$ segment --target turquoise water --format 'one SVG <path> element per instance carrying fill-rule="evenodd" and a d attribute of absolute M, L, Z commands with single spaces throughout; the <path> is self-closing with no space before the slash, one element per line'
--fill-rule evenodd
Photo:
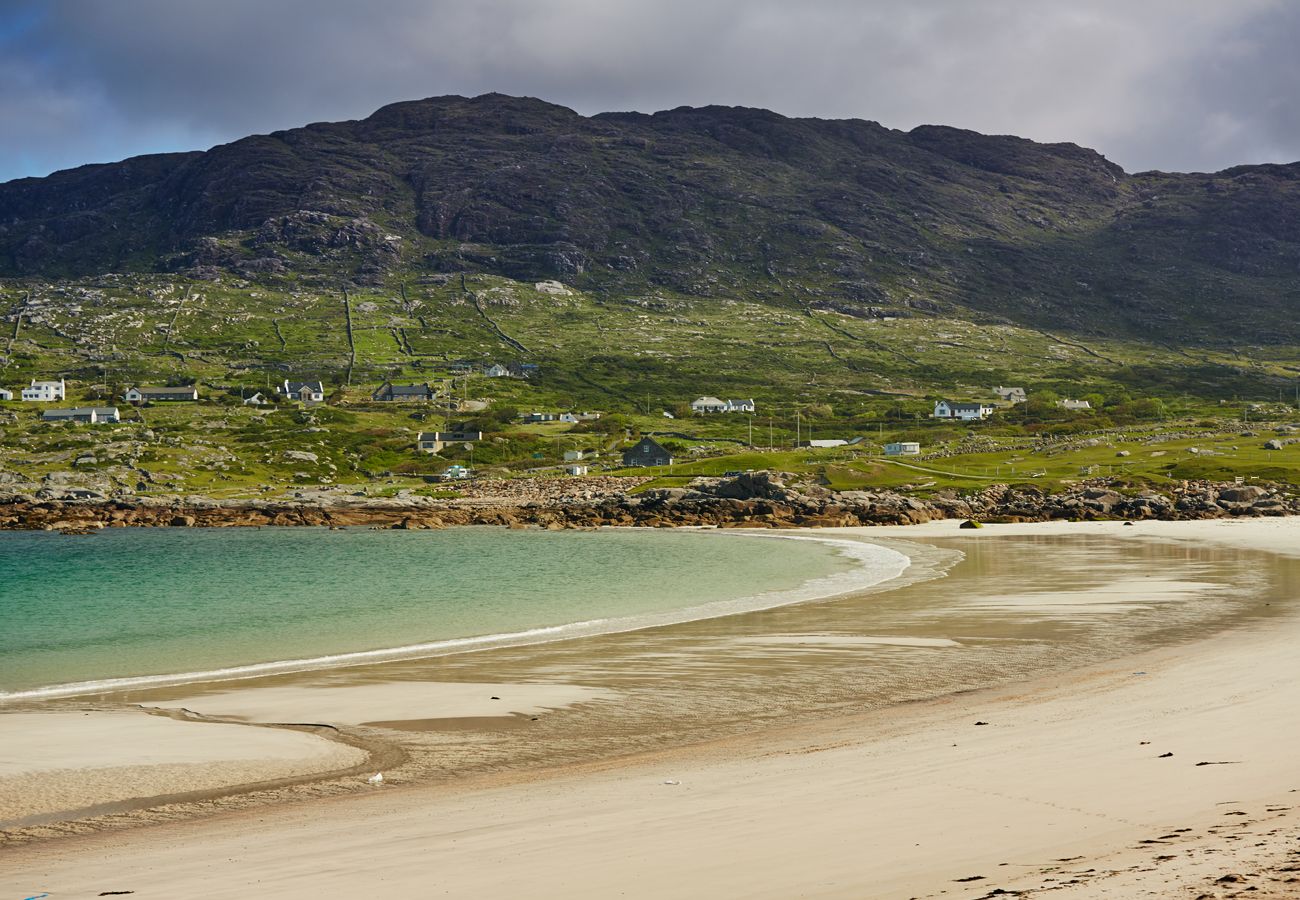
<path fill-rule="evenodd" d="M 105 688 L 111 680 L 194 673 L 295 661 L 299 669 L 361 660 L 365 657 L 338 656 L 396 649 L 395 655 L 421 655 L 500 643 L 538 641 L 722 614 L 834 593 L 897 575 L 907 560 L 885 548 L 813 540 L 666 531 L 551 532 L 466 528 L 427 532 L 302 529 L 112 529 L 91 537 L 25 532 L 0 533 L 0 694 L 21 694 L 55 685 Z"/>

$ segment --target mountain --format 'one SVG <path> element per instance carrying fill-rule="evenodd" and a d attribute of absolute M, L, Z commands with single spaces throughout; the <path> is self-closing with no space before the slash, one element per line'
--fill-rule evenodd
<path fill-rule="evenodd" d="M 166 272 L 210 278 L 227 271 L 261 282 L 386 284 L 423 273 L 478 272 L 525 280 L 556 279 L 604 297 L 653 292 L 798 305 L 864 317 L 942 315 L 1176 344 L 1296 344 L 1300 298 L 1300 164 L 1243 166 L 1211 174 L 1127 173 L 1091 149 L 932 126 L 901 132 L 867 121 L 788 118 L 763 110 L 719 106 L 587 116 L 539 100 L 490 94 L 475 98 L 441 97 L 386 106 L 364 120 L 319 124 L 247 138 L 203 152 L 146 156 L 0 184 L 0 277 L 17 280 L 74 278 L 109 272 Z"/>

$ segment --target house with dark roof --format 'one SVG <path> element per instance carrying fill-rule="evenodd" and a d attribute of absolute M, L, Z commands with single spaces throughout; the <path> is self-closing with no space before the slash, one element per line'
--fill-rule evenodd
<path fill-rule="evenodd" d="M 420 432 L 417 437 L 417 449 L 422 452 L 437 453 L 449 444 L 458 443 L 474 443 L 482 440 L 482 432 L 460 428 L 450 430 L 430 432 Z"/>
<path fill-rule="evenodd" d="M 320 380 L 309 382 L 294 382 L 286 379 L 278 389 L 279 393 L 286 398 L 307 403 L 322 403 L 325 399 L 323 384 Z"/>
<path fill-rule="evenodd" d="M 142 385 L 129 388 L 123 395 L 124 401 L 135 404 L 158 402 L 187 402 L 197 401 L 199 397 L 196 385 L 173 387 L 146 386 Z"/>
<path fill-rule="evenodd" d="M 48 409 L 42 413 L 42 422 L 55 422 L 68 421 L 80 423 L 98 424 L 105 423 L 118 423 L 120 419 L 119 410 L 115 407 L 98 408 L 92 407 Z"/>
<path fill-rule="evenodd" d="M 661 445 L 650 437 L 644 437 L 637 444 L 623 452 L 623 466 L 630 467 L 666 466 L 673 464 L 673 456 Z"/>
<path fill-rule="evenodd" d="M 978 402 L 955 402 L 947 400 L 940 400 L 936 402 L 932 417 L 938 419 L 948 419 L 964 421 L 972 421 L 985 419 L 997 410 L 992 404 Z"/>
<path fill-rule="evenodd" d="M 396 385 L 386 381 L 381 387 L 372 394 L 372 400 L 386 402 L 429 402 L 435 397 L 435 392 L 428 384 Z"/>

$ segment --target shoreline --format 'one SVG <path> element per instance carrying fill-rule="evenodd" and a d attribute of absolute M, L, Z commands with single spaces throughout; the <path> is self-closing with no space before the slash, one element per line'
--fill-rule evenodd
<path fill-rule="evenodd" d="M 470 525 L 557 529 L 609 527 L 813 528 L 921 524 L 934 520 L 965 519 L 995 523 L 1112 520 L 1181 520 L 1300 515 L 1300 499 L 1289 486 L 1188 480 L 1163 487 L 1134 487 L 1121 479 L 1089 478 L 1054 494 L 1030 484 L 995 484 L 964 494 L 946 490 L 923 497 L 895 490 L 832 490 L 794 474 L 763 470 L 730 477 L 697 477 L 688 488 L 663 488 L 632 492 L 644 484 L 645 478 L 597 478 L 589 485 L 542 479 L 519 479 L 520 484 L 500 482 L 501 496 L 485 495 L 473 500 L 438 500 L 411 496 L 389 499 L 327 491 L 302 491 L 293 499 L 220 500 L 201 496 L 109 497 L 94 492 L 42 490 L 32 494 L 0 493 L 0 530 L 40 530 L 89 535 L 104 527 L 351 527 L 431 529 Z"/>
<path fill-rule="evenodd" d="M 822 533 L 748 533 L 738 530 L 725 532 L 727 537 L 775 540 L 807 540 L 829 545 L 843 555 L 855 557 L 861 565 L 848 572 L 819 576 L 789 590 L 752 593 L 736 598 L 659 613 L 597 618 L 516 632 L 458 637 L 393 647 L 338 652 L 330 655 L 238 664 L 211 670 L 117 677 L 90 681 L 47 685 L 0 693 L 0 712 L 9 704 L 117 694 L 197 684 L 214 684 L 263 678 L 269 676 L 313 673 L 390 662 L 427 660 L 441 656 L 515 647 L 536 646 L 579 638 L 626 633 L 804 603 L 828 600 L 848 593 L 883 590 L 911 582 L 905 578 L 913 559 L 881 543 L 849 540 Z M 879 579 L 866 571 L 868 562 L 880 562 L 880 550 L 899 559 L 887 561 L 898 570 Z M 709 529 L 681 529 L 714 535 Z"/>
<path fill-rule="evenodd" d="M 706 743 L 545 770 L 470 779 L 470 784 L 412 785 L 394 793 L 385 788 L 387 801 L 352 794 L 336 797 L 324 811 L 355 826 L 360 821 L 395 834 L 419 833 L 439 847 L 462 827 L 486 827 L 477 849 L 460 847 L 454 873 L 439 872 L 439 884 L 455 884 L 468 893 L 487 893 L 502 887 L 491 867 L 475 867 L 472 860 L 487 864 L 481 854 L 504 844 L 536 849 L 523 853 L 530 874 L 544 886 L 568 882 L 580 886 L 572 896 L 600 896 L 631 875 L 646 895 L 655 887 L 677 896 L 704 896 L 733 891 L 740 882 L 727 881 L 702 855 L 704 851 L 742 866 L 752 896 L 789 896 L 792 890 L 815 896 L 904 896 L 921 887 L 937 890 L 942 880 L 920 878 L 916 859 L 900 845 L 892 875 L 879 861 L 850 865 L 845 857 L 827 858 L 828 847 L 847 853 L 843 836 L 864 829 L 889 845 L 888 835 L 867 823 L 881 817 L 906 827 L 920 782 L 910 783 L 887 774 L 898 768 L 937 767 L 959 783 L 967 777 L 988 778 L 988 768 L 1004 754 L 1015 759 L 1037 744 L 1032 736 L 1041 732 L 1056 741 L 1036 756 L 1037 764 L 998 776 L 1018 780 L 1020 789 L 1006 787 L 1011 793 L 1045 791 L 1044 799 L 1071 787 L 1061 780 L 1077 744 L 1099 753 L 1097 736 L 1087 722 L 1110 717 L 1143 682 L 1125 668 L 1131 662 L 1156 674 L 1176 664 L 1183 681 L 1161 695 L 1165 704 L 1189 704 L 1197 714 L 1212 714 L 1187 698 L 1187 679 L 1211 662 L 1221 681 L 1225 672 L 1236 672 L 1238 684 L 1196 681 L 1202 688 L 1258 696 L 1252 685 L 1263 675 L 1271 685 L 1281 676 L 1277 666 L 1291 664 L 1274 652 L 1299 630 L 1294 609 L 1270 622 L 1286 625 L 1285 635 L 1249 623 L 1197 640 L 970 693 L 959 692 L 847 716 L 840 715 L 785 728 L 770 728 Z M 1168 526 L 1153 523 L 1125 529 L 1117 523 L 997 526 L 979 534 L 960 533 L 961 538 L 983 541 L 1048 530 L 1069 536 L 1087 532 L 1200 544 L 1208 541 L 1273 552 L 1296 548 L 1300 528 L 1294 519 L 1189 523 L 1174 534 Z M 267 852 L 226 848 L 214 854 L 214 859 L 229 849 L 242 864 L 236 870 L 223 869 L 223 878 L 246 887 L 247 866 L 264 878 L 273 871 L 273 853 L 341 853 L 360 872 L 377 873 L 328 821 L 310 829 L 305 847 L 285 843 L 285 823 L 298 821 L 314 807 L 295 804 L 257 808 L 256 817 L 266 819 Z M 56 862 L 69 878 L 94 875 L 94 862 L 76 849 L 107 846 L 159 849 L 143 831 L 108 832 L 67 842 L 12 848 L 40 864 Z M 1164 818 L 1133 820 L 1097 835 L 1093 828 L 1084 828 L 1066 841 L 1072 849 L 1085 848 L 1092 862 L 1115 853 L 1147 853 L 1147 865 L 1156 849 L 1172 847 L 1177 857 L 1191 841 L 1165 841 L 1147 846 L 1137 841 L 1157 838 L 1156 833 L 1133 839 L 1131 848 L 1117 835 L 1155 828 Z M 790 850 L 770 843 L 778 832 L 815 862 L 802 870 L 835 871 L 837 886 L 812 891 L 809 883 L 776 885 L 772 866 Z M 942 883 L 951 896 L 986 895 L 992 887 L 1012 887 L 1025 882 L 1003 877 L 987 856 L 969 858 L 969 865 L 995 869 L 971 884 L 970 894 L 954 880 L 976 872 L 954 869 L 953 879 Z M 377 838 L 360 843 L 384 865 L 385 878 L 398 886 L 415 887 L 420 866 L 383 848 Z M 164 848 L 160 880 L 150 873 L 152 881 L 184 894 L 183 848 L 173 842 Z M 956 769 L 944 749 L 950 736 L 963 746 L 974 736 L 992 738 L 972 767 L 963 761 Z M 222 823 L 250 815 L 234 811 L 215 818 L 174 825 L 188 834 L 224 842 Z M 887 536 L 910 540 L 939 539 L 958 535 L 953 523 L 936 523 L 907 529 L 888 529 Z M 727 821 L 737 827 L 730 842 L 702 831 L 696 817 L 719 808 L 731 809 Z M 964 794 L 944 793 L 942 803 L 934 796 L 921 797 L 933 822 L 946 822 L 954 807 L 965 808 Z M 1059 827 L 1041 819 L 1043 809 L 1067 810 L 1069 805 L 1058 797 L 1048 804 L 1037 801 L 1015 813 L 1041 829 Z M 570 793 L 603 810 L 601 837 L 583 831 L 585 818 L 569 799 Z M 1082 795 L 1075 805 L 1124 803 L 1111 784 L 1092 784 L 1096 797 Z M 618 869 L 610 859 L 597 858 L 581 849 L 592 842 L 611 841 L 613 855 L 629 854 Z M 419 822 L 428 803 L 455 820 L 432 833 Z M 1266 673 L 1240 668 L 1240 659 L 1262 649 L 1274 653 Z M 672 878 L 630 861 L 641 857 L 672 859 Z M 680 787 L 685 795 L 700 797 L 678 810 L 660 795 Z M 1197 768 L 1198 774 L 1248 772 L 1235 764 Z M 952 841 L 968 841 L 970 836 L 949 823 L 938 829 Z M 522 802 L 533 810 L 527 822 L 515 822 L 510 812 Z M 1098 822 L 1095 814 L 1065 814 L 1078 830 L 1080 822 Z M 1260 724 L 1234 721 L 1232 731 L 1259 733 Z M 1097 774 L 1097 760 L 1075 754 L 1086 772 Z M 1096 885 L 1099 875 L 1074 872 L 1081 885 Z M 1044 882 L 1049 861 L 1040 858 L 1033 876 Z M 976 715 L 991 722 L 992 730 L 970 729 Z M 559 859 L 578 867 L 578 875 L 560 874 Z M 1257 824 L 1266 815 L 1262 806 L 1242 819 Z M 1176 795 L 1172 793 L 1151 799 L 1153 812 Z M 1152 711 L 1149 697 L 1125 716 Z M 1236 798 L 1245 806 L 1270 795 L 1266 789 L 1260 796 Z M 863 537 L 885 537 L 886 530 L 863 529 Z M 1114 877 L 1136 878 L 1140 873 L 1117 868 Z M 1209 842 L 1214 836 L 1198 825 L 1197 840 Z M 1106 760 L 1108 765 L 1136 766 L 1132 759 Z M 1149 720 L 1125 721 L 1125 727 L 1149 727 Z M 1192 819 L 1213 812 L 1212 807 L 1186 814 Z M 683 831 L 680 840 L 665 827 L 669 822 Z M 980 790 L 987 797 L 996 797 L 996 786 Z M 892 785 L 881 795 L 877 777 Z M 210 896 L 237 896 L 233 887 L 227 894 L 216 890 Z M 834 823 L 838 835 L 828 832 L 824 819 Z M 961 723 L 952 722 L 953 710 L 961 710 Z M 1007 717 L 1026 718 L 1012 728 Z M 1192 765 L 1180 749 L 1174 758 Z M 897 882 L 898 891 L 876 889 Z M 1185 814 L 1186 803 L 1169 813 Z M 303 885 L 302 896 L 310 896 L 310 885 Z M 558 829 L 557 836 L 548 838 L 547 829 Z M 818 761 L 813 769 L 799 760 Z M 993 849 L 1013 857 L 1005 846 Z M 809 845 L 815 835 L 825 844 Z M 871 820 L 858 818 L 869 808 Z M 540 896 L 561 896 L 557 889 Z M 507 866 L 519 878 L 523 870 Z M 1163 683 L 1163 676 L 1145 683 Z M 350 885 L 362 890 L 362 880 Z M 1063 710 L 1074 710 L 1063 720 Z M 1020 828 L 1027 837 L 1033 829 Z"/>

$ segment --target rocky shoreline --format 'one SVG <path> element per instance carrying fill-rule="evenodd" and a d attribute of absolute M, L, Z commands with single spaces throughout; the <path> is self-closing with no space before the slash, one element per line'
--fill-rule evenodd
<path fill-rule="evenodd" d="M 234 527 L 295 526 L 427 529 L 472 525 L 558 529 L 612 526 L 667 527 L 699 526 L 768 528 L 916 524 L 938 519 L 961 519 L 976 522 L 1026 522 L 1068 519 L 1199 519 L 1244 516 L 1300 515 L 1300 498 L 1289 487 L 1187 481 L 1167 489 L 1133 491 L 1121 483 L 1096 478 L 1054 494 L 1026 485 L 993 485 L 964 495 L 952 490 L 921 498 L 894 491 L 836 491 L 786 473 L 762 471 L 726 478 L 698 478 L 689 487 L 652 489 L 636 495 L 627 492 L 642 482 L 636 478 L 619 490 L 608 484 L 564 494 L 525 490 L 515 483 L 507 496 L 482 495 L 470 500 L 442 500 L 413 496 L 386 499 L 312 491 L 284 500 L 219 500 L 203 497 L 102 497 L 82 493 L 0 494 L 0 530 L 43 530 L 87 534 L 106 527 Z"/>

